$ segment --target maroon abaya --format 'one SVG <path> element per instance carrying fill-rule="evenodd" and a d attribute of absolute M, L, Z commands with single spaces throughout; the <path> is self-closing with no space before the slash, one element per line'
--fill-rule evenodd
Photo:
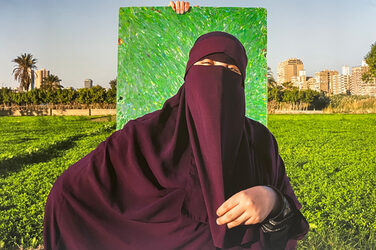
<path fill-rule="evenodd" d="M 296 240 L 302 238 L 308 229 L 307 223 L 299 211 L 300 205 L 295 196 L 285 172 L 284 164 L 278 153 L 277 144 L 272 134 L 262 124 L 245 117 L 244 81 L 247 63 L 246 53 L 241 43 L 232 35 L 221 32 L 211 32 L 200 37 L 191 50 L 185 76 L 185 81 L 176 95 L 166 101 L 162 109 L 128 122 L 123 129 L 114 133 L 89 154 L 73 165 L 60 176 L 52 188 L 45 207 L 44 238 L 46 249 L 197 249 L 238 248 L 263 249 L 268 238 L 260 229 L 260 224 L 236 227 L 231 229 L 216 224 L 216 210 L 230 196 L 242 190 L 258 185 L 270 185 L 278 189 L 291 201 L 297 215 L 294 227 L 285 234 L 289 241 L 286 248 L 294 247 Z M 192 65 L 207 55 L 238 65 L 242 76 L 222 66 Z"/>

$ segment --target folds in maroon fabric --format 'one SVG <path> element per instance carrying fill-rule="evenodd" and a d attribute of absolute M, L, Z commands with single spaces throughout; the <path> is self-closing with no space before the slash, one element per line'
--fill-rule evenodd
<path fill-rule="evenodd" d="M 224 225 L 220 226 L 216 224 L 216 209 L 230 196 L 244 189 L 258 185 L 273 185 L 293 200 L 298 208 L 300 207 L 287 178 L 282 160 L 279 156 L 276 141 L 268 129 L 259 123 L 245 117 L 244 81 L 247 59 L 243 45 L 233 36 L 223 32 L 211 32 L 200 37 L 191 50 L 185 76 L 185 81 L 176 95 L 166 101 L 162 109 L 127 123 L 122 130 L 116 132 L 89 154 L 72 166 L 59 177 L 50 193 L 45 210 L 44 233 L 45 247 L 49 249 L 193 249 L 238 248 L 245 247 L 258 250 L 264 246 L 264 238 L 259 225 L 239 226 L 229 230 Z M 193 65 L 194 63 L 208 55 L 214 59 L 238 66 L 242 76 L 222 66 Z M 302 237 L 309 229 L 304 217 L 291 237 L 289 245 L 293 247 L 295 242 L 292 238 Z"/>

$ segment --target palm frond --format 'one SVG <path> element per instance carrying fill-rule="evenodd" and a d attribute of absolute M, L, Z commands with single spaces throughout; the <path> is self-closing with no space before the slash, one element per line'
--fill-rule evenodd
<path fill-rule="evenodd" d="M 11 61 L 15 63 L 16 63 L 12 72 L 13 75 L 14 73 L 15 80 L 19 81 L 20 83 L 20 87 L 21 87 L 27 90 L 28 89 L 30 84 L 34 78 L 35 74 L 34 69 L 37 69 L 36 65 L 37 61 L 37 59 L 33 58 L 33 55 L 24 53 L 25 54 L 22 54 L 16 58 Z"/>

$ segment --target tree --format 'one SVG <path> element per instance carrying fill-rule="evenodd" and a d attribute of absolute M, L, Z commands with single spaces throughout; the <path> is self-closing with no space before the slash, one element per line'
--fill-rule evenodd
<path fill-rule="evenodd" d="M 91 98 L 90 94 L 91 94 L 88 88 L 80 88 L 82 89 L 78 89 L 78 97 L 77 99 L 78 103 L 85 104 L 90 104 L 91 102 Z"/>
<path fill-rule="evenodd" d="M 283 94 L 282 87 L 280 86 L 276 87 L 268 87 L 268 101 L 272 101 L 281 102 L 283 97 Z"/>
<path fill-rule="evenodd" d="M 0 104 L 10 105 L 12 101 L 11 97 L 12 93 L 12 90 L 9 88 L 4 87 L 0 89 Z"/>
<path fill-rule="evenodd" d="M 111 88 L 107 90 L 106 95 L 104 102 L 107 103 L 111 103 L 116 104 L 117 88 L 117 77 L 109 82 L 109 84 Z"/>
<path fill-rule="evenodd" d="M 324 92 L 320 92 L 319 94 L 314 96 L 313 104 L 315 108 L 316 109 L 321 110 L 328 106 L 330 102 L 330 98 L 324 94 L 326 93 Z"/>
<path fill-rule="evenodd" d="M 47 90 L 49 91 L 53 91 L 59 89 L 63 88 L 62 87 L 60 84 L 61 79 L 59 79 L 59 77 L 51 74 L 44 78 L 43 77 L 41 89 Z"/>
<path fill-rule="evenodd" d="M 112 89 L 116 90 L 117 86 L 117 78 L 114 79 L 109 82 L 109 84 L 111 88 Z"/>
<path fill-rule="evenodd" d="M 364 58 L 369 67 L 369 71 L 362 74 L 362 80 L 366 82 L 370 82 L 374 80 L 376 77 L 376 41 L 375 43 L 371 45 L 371 49 L 365 57 L 366 58 Z"/>
<path fill-rule="evenodd" d="M 13 70 L 12 74 L 14 74 L 15 80 L 20 82 L 20 89 L 28 90 L 31 83 L 34 79 L 34 75 L 35 75 L 34 71 L 37 67 L 36 66 L 37 59 L 33 58 L 34 57 L 30 54 L 23 53 L 20 57 L 19 55 L 16 59 L 12 60 L 12 62 L 16 63 L 15 67 Z"/>
<path fill-rule="evenodd" d="M 282 83 L 282 85 L 283 89 L 292 90 L 293 89 L 293 85 L 292 82 L 286 82 Z"/>
<path fill-rule="evenodd" d="M 89 89 L 90 94 L 91 98 L 90 103 L 103 103 L 105 101 L 106 97 L 106 90 L 102 87 L 98 85 Z"/>
<path fill-rule="evenodd" d="M 268 86 L 273 88 L 277 86 L 277 84 L 274 78 L 273 73 L 274 72 L 272 72 L 270 67 L 268 67 L 267 70 L 267 84 Z"/>
<path fill-rule="evenodd" d="M 304 102 L 308 103 L 312 103 L 314 101 L 314 97 L 317 95 L 318 95 L 320 94 L 316 91 L 314 91 L 310 89 L 309 89 L 305 91 L 304 92 Z"/>

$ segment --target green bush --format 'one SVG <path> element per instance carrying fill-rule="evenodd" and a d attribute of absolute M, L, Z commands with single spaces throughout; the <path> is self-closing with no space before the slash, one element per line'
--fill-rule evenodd
<path fill-rule="evenodd" d="M 14 105 L 22 105 L 33 104 L 37 105 L 42 104 L 74 104 L 78 103 L 83 104 L 90 104 L 105 103 L 116 104 L 116 88 L 112 88 L 107 90 L 100 86 L 95 86 L 92 88 L 84 88 L 76 90 L 72 88 L 66 89 L 49 90 L 35 89 L 30 91 L 17 93 L 8 88 L 0 88 L 0 104 L 7 105 L 7 106 Z"/>

